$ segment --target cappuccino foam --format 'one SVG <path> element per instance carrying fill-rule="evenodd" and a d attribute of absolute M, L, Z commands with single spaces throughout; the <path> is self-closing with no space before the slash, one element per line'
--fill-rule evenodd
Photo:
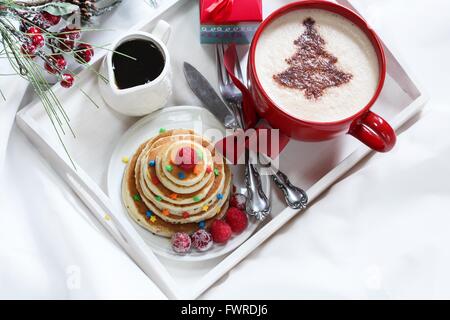
<path fill-rule="evenodd" d="M 370 40 L 362 30 L 346 18 L 328 11 L 319 9 L 304 9 L 291 12 L 279 17 L 266 27 L 259 40 L 256 49 L 256 71 L 259 79 L 265 91 L 278 107 L 293 117 L 308 121 L 327 122 L 342 120 L 355 114 L 368 104 L 375 92 L 379 82 L 379 65 L 376 52 Z"/>

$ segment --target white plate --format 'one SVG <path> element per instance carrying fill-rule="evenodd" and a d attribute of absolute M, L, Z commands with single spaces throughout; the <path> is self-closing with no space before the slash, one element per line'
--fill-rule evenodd
<path fill-rule="evenodd" d="M 127 131 L 118 143 L 112 155 L 109 165 L 107 177 L 108 194 L 112 200 L 114 206 L 128 218 L 141 236 L 154 252 L 169 259 L 185 261 L 202 261 L 216 258 L 226 254 L 239 246 L 254 233 L 260 223 L 250 217 L 248 227 L 244 232 L 231 238 L 226 245 L 215 245 L 206 252 L 200 252 L 193 250 L 188 255 L 179 255 L 173 252 L 169 239 L 155 235 L 143 228 L 130 218 L 123 203 L 121 193 L 121 186 L 125 165 L 121 160 L 124 156 L 131 157 L 140 145 L 150 138 L 158 134 L 160 128 L 171 129 L 193 129 L 198 133 L 210 138 L 216 133 L 222 133 L 225 129 L 221 123 L 208 111 L 204 108 L 191 106 L 180 106 L 165 108 L 155 112 L 140 120 Z M 245 193 L 245 186 L 243 178 L 243 169 L 240 165 L 231 167 L 234 176 L 233 183 L 236 187 L 236 192 Z M 263 176 L 262 180 L 265 193 L 269 195 L 270 182 L 268 176 Z"/>

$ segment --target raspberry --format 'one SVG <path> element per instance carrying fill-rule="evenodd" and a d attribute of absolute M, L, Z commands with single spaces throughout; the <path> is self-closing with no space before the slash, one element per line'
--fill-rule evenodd
<path fill-rule="evenodd" d="M 248 222 L 247 214 L 237 208 L 229 208 L 227 212 L 226 219 L 225 219 L 231 228 L 231 230 L 235 233 L 240 233 L 244 231 L 247 228 Z"/>
<path fill-rule="evenodd" d="M 230 206 L 238 209 L 244 211 L 246 210 L 246 201 L 247 199 L 245 195 L 238 193 L 237 193 L 233 195 L 230 200 Z"/>
<path fill-rule="evenodd" d="M 214 242 L 221 244 L 223 244 L 227 242 L 231 237 L 232 233 L 231 227 L 224 221 L 220 220 L 216 220 L 212 223 L 211 228 L 211 234 Z"/>

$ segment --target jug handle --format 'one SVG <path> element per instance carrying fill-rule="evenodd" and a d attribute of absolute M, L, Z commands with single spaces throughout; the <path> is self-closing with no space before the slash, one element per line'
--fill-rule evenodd
<path fill-rule="evenodd" d="M 152 33 L 156 38 L 160 39 L 163 43 L 167 44 L 168 41 L 170 37 L 171 32 L 171 28 L 170 24 L 163 20 L 160 20 L 155 27 L 152 32 Z"/>

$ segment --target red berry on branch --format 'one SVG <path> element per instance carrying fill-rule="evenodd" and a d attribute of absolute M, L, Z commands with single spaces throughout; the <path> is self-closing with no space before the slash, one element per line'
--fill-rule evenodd
<path fill-rule="evenodd" d="M 66 36 L 71 39 L 74 40 L 79 39 L 81 35 L 81 33 L 80 29 L 79 29 L 74 26 L 67 26 L 60 31 L 61 35 L 62 36 Z"/>
<path fill-rule="evenodd" d="M 90 62 L 92 58 L 94 55 L 94 51 L 91 45 L 87 44 L 80 44 L 76 49 L 75 57 L 78 62 L 81 63 L 85 63 Z"/>
<path fill-rule="evenodd" d="M 52 56 L 49 58 L 50 62 L 46 62 L 44 66 L 47 71 L 52 74 L 55 74 L 60 72 L 66 68 L 67 67 L 67 63 L 65 59 L 62 55 L 58 55 L 56 56 Z"/>
<path fill-rule="evenodd" d="M 21 53 L 29 58 L 33 59 L 35 57 L 36 47 L 32 44 L 28 44 L 30 45 L 23 44 L 21 48 Z"/>
<path fill-rule="evenodd" d="M 53 26 L 56 25 L 60 22 L 61 18 L 60 16 L 56 16 L 47 12 L 43 11 L 42 14 L 43 19 L 45 19 L 49 24 Z"/>
<path fill-rule="evenodd" d="M 43 36 L 39 34 L 35 34 L 37 35 L 32 36 L 31 40 L 32 40 L 33 45 L 38 48 L 40 48 L 44 46 L 45 44 L 45 40 Z"/>
<path fill-rule="evenodd" d="M 63 74 L 62 77 L 62 79 L 60 83 L 62 87 L 67 88 L 68 88 L 72 87 L 75 80 L 73 76 L 70 74 Z"/>
<path fill-rule="evenodd" d="M 32 27 L 28 28 L 26 33 L 31 36 L 35 35 L 39 35 L 43 33 L 42 32 L 40 28 L 36 27 Z"/>
<path fill-rule="evenodd" d="M 80 30 L 74 27 L 69 26 L 64 28 L 63 28 L 58 36 L 59 40 L 58 43 L 58 47 L 63 51 L 68 52 L 73 50 L 76 44 L 76 40 L 80 38 Z"/>
<path fill-rule="evenodd" d="M 94 56 L 94 51 L 93 47 L 89 44 L 88 44 L 82 43 L 84 44 L 81 44 L 77 47 L 81 50 L 83 50 L 87 52 L 92 56 Z"/>

